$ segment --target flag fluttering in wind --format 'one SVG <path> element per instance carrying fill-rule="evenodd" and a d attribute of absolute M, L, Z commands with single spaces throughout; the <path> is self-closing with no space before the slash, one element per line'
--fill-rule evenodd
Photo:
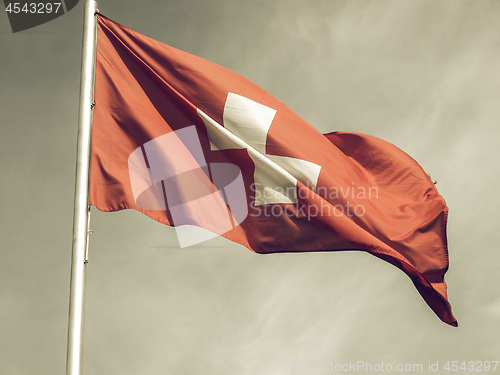
<path fill-rule="evenodd" d="M 367 252 L 396 266 L 408 275 L 423 298 L 442 321 L 457 326 L 449 304 L 444 276 L 448 268 L 448 258 L 446 234 L 447 206 L 430 179 L 415 160 L 393 145 L 372 136 L 354 133 L 337 132 L 322 134 L 263 89 L 234 72 L 139 34 L 98 14 L 94 113 L 90 178 L 89 203 L 102 211 L 137 209 L 155 220 L 181 230 L 187 224 L 202 228 L 205 232 L 225 237 L 259 253 L 359 250 Z M 196 236 L 183 235 L 180 230 L 178 240 L 186 245 L 194 243 Z"/>

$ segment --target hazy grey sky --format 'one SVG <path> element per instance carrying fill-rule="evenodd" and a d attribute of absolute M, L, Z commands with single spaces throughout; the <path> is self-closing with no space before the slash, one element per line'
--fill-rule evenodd
<path fill-rule="evenodd" d="M 450 267 L 447 277 L 449 298 L 460 327 L 450 328 L 434 315 L 403 271 L 362 252 L 257 255 L 220 237 L 195 248 L 179 249 L 174 231 L 137 212 L 102 213 L 92 210 L 90 261 L 87 270 L 87 298 L 84 359 L 84 375 L 229 374 L 299 374 L 296 363 L 367 361 L 372 364 L 422 364 L 426 374 L 429 362 L 500 360 L 499 224 L 500 158 L 500 1 L 423 0 L 301 0 L 244 1 L 238 0 L 99 1 L 100 12 L 131 29 L 224 66 L 256 82 L 324 133 L 337 130 L 367 133 L 390 141 L 414 157 L 437 183 L 450 208 L 448 231 Z M 0 375 L 63 374 L 65 365 L 83 4 L 83 0 L 66 15 L 36 28 L 12 35 L 5 13 L 0 16 L 0 185 L 0 302 Z"/>

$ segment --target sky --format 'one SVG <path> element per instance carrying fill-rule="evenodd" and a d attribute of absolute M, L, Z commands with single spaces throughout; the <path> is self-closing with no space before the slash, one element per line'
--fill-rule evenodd
<path fill-rule="evenodd" d="M 492 0 L 261 0 L 100 1 L 99 12 L 133 30 L 233 70 L 260 85 L 323 133 L 339 130 L 373 135 L 391 142 L 415 158 L 431 176 L 450 208 L 448 227 L 450 268 L 446 276 L 449 298 L 460 327 L 454 328 L 442 323 L 427 306 L 403 271 L 363 252 L 259 255 L 219 237 L 194 247 L 180 249 L 174 230 L 132 210 L 106 214 L 93 209 L 87 280 L 83 374 L 89 375 L 218 374 L 287 374 L 348 373 L 314 368 L 317 363 L 365 363 L 357 372 L 366 374 L 366 365 L 408 365 L 400 373 L 447 374 L 446 361 L 486 366 L 485 361 L 500 361 L 499 220 L 496 210 L 500 205 L 500 130 L 500 2 Z M 82 32 L 83 1 L 67 14 L 36 28 L 12 34 L 5 12 L 0 19 L 0 375 L 55 375 L 65 371 Z M 437 362 L 439 371 L 428 370 Z"/>

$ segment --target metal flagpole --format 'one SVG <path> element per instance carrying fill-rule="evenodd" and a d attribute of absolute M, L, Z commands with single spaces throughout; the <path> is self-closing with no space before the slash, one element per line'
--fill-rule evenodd
<path fill-rule="evenodd" d="M 73 233 L 71 276 L 69 312 L 67 358 L 66 375 L 80 375 L 82 362 L 85 288 L 86 255 L 88 236 L 89 214 L 88 199 L 90 155 L 94 86 L 96 39 L 96 20 L 97 2 L 90 0 L 86 0 L 84 8 L 84 23 L 79 114 L 77 157 Z"/>

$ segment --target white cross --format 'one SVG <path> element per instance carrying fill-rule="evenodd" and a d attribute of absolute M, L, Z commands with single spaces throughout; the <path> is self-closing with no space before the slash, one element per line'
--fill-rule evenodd
<path fill-rule="evenodd" d="M 199 109 L 197 110 L 199 115 L 207 126 L 207 131 L 212 150 L 219 150 L 239 148 L 246 148 L 255 165 L 254 179 L 255 183 L 255 206 L 276 203 L 293 203 L 297 201 L 296 192 L 297 180 L 315 190 L 321 168 L 321 166 L 302 159 L 266 154 L 266 144 L 268 132 L 275 116 L 276 110 L 234 93 L 229 93 L 226 100 L 223 115 L 224 128 Z"/>

